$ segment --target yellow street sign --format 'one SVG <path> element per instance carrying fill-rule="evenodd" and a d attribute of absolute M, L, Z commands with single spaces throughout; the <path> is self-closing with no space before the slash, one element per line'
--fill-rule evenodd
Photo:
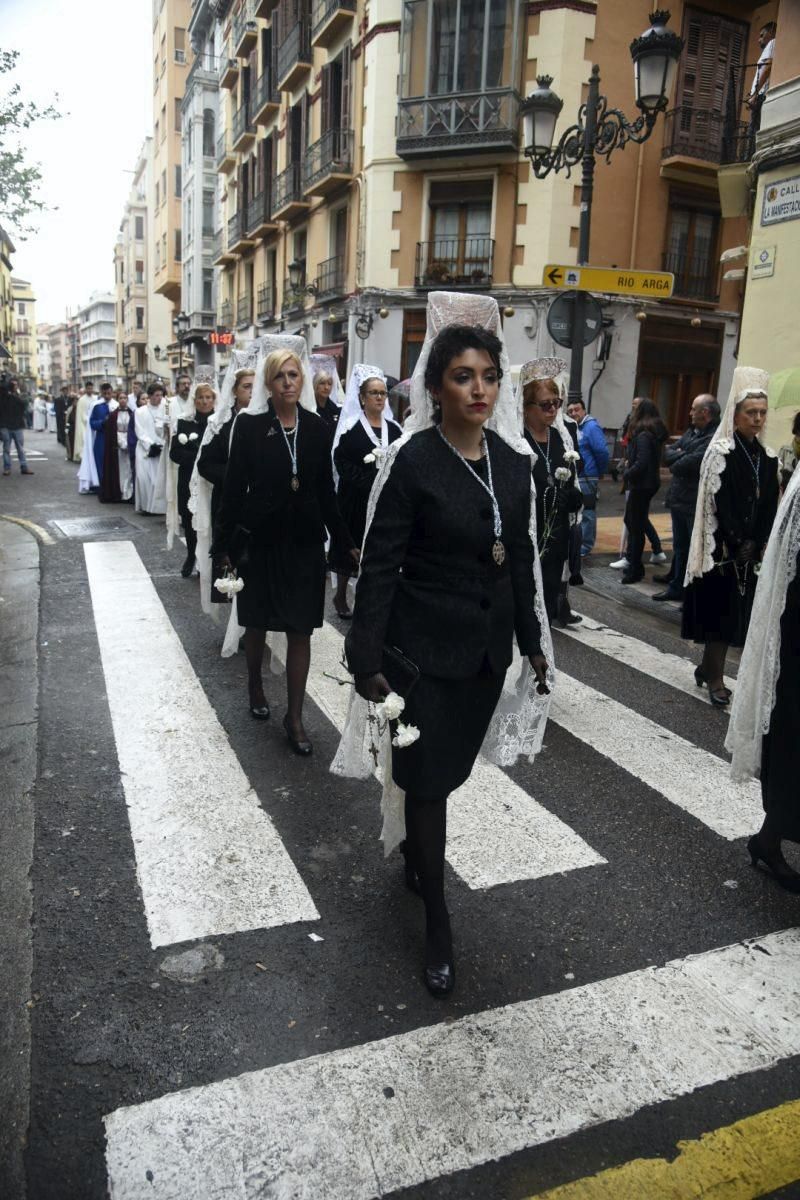
<path fill-rule="evenodd" d="M 652 272 L 610 268 L 582 267 L 548 264 L 544 269 L 542 286 L 626 295 L 647 296 L 666 299 L 672 295 L 674 280 L 673 274 L 666 272 Z"/>

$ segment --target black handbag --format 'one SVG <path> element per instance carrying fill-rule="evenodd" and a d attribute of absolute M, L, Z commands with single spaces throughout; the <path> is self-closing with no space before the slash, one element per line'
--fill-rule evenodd
<path fill-rule="evenodd" d="M 396 647 L 384 646 L 381 665 L 381 671 L 392 690 L 403 698 L 407 700 L 409 696 L 420 677 L 420 669 L 405 654 Z"/>

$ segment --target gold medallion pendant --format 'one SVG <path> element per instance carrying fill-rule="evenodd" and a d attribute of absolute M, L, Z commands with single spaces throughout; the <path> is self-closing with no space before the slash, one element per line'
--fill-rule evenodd
<path fill-rule="evenodd" d="M 493 544 L 492 551 L 492 556 L 495 563 L 499 566 L 501 566 L 505 560 L 506 554 L 505 548 L 501 540 L 497 539 Z"/>
<path fill-rule="evenodd" d="M 291 490 L 295 492 L 299 491 L 299 481 L 297 476 L 293 476 L 291 482 Z"/>

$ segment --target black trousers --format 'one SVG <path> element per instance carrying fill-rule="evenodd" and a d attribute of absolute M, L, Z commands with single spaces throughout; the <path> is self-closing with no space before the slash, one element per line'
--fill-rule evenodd
<path fill-rule="evenodd" d="M 628 545 L 626 554 L 629 564 L 629 572 L 637 575 L 642 568 L 642 559 L 647 528 L 654 529 L 649 521 L 649 512 L 650 504 L 658 489 L 646 489 L 632 488 L 628 494 L 624 520 L 628 531 Z"/>

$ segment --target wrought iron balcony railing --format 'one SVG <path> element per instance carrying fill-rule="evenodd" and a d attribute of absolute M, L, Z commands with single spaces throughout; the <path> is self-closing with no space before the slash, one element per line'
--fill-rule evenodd
<path fill-rule="evenodd" d="M 316 45 L 327 46 L 336 35 L 341 27 L 348 22 L 354 16 L 356 9 L 356 0 L 314 0 L 312 7 L 311 35 L 312 43 Z"/>
<path fill-rule="evenodd" d="M 237 316 L 235 320 L 239 328 L 252 324 L 252 296 L 249 292 L 245 292 L 238 299 L 236 311 Z"/>
<path fill-rule="evenodd" d="M 288 277 L 284 280 L 282 298 L 282 311 L 285 313 L 295 312 L 303 309 L 306 295 L 305 286 L 305 277 L 295 290 Z"/>
<path fill-rule="evenodd" d="M 345 292 L 345 258 L 342 254 L 319 263 L 317 270 L 317 301 L 324 301 L 343 296 Z"/>
<path fill-rule="evenodd" d="M 265 121 L 273 111 L 277 112 L 280 106 L 280 94 L 274 86 L 271 66 L 266 66 L 256 82 L 251 102 L 251 110 L 255 121 Z"/>
<path fill-rule="evenodd" d="M 307 149 L 303 165 L 303 188 L 305 192 L 314 191 L 328 176 L 350 176 L 352 172 L 352 160 L 353 132 L 348 129 L 334 129 L 327 132 Z"/>
<path fill-rule="evenodd" d="M 517 148 L 519 137 L 519 96 L 513 88 L 503 88 L 419 98 L 399 99 L 396 128 L 398 155 L 412 157 L 429 156 L 472 150 L 512 151 Z"/>
<path fill-rule="evenodd" d="M 252 198 L 248 204 L 246 230 L 249 235 L 255 235 L 266 226 L 272 224 L 271 209 L 271 198 L 269 186 Z"/>
<path fill-rule="evenodd" d="M 237 57 L 246 57 L 257 42 L 258 34 L 258 29 L 255 19 L 255 9 L 252 0 L 244 0 L 233 21 L 233 38 L 232 43 L 234 51 Z"/>
<path fill-rule="evenodd" d="M 259 286 L 257 290 L 257 319 L 259 323 L 267 323 L 273 320 L 276 312 L 275 290 L 273 282 L 267 282 Z"/>
<path fill-rule="evenodd" d="M 224 301 L 219 304 L 218 311 L 218 325 L 223 328 L 229 329 L 233 323 L 233 306 L 231 301 Z"/>
<path fill-rule="evenodd" d="M 291 164 L 275 178 L 273 189 L 272 213 L 273 217 L 295 205 L 302 207 L 307 207 L 302 188 L 302 163 L 298 162 Z"/>
<path fill-rule="evenodd" d="M 681 156 L 716 164 L 720 162 L 721 156 L 723 125 L 723 113 L 690 106 L 680 106 L 665 113 L 664 124 L 664 142 L 661 156 L 665 159 Z"/>
<path fill-rule="evenodd" d="M 290 90 L 300 70 L 311 67 L 311 51 L 310 28 L 308 22 L 304 19 L 295 23 L 290 32 L 278 48 L 276 63 L 276 83 L 281 88 Z"/>
<path fill-rule="evenodd" d="M 250 115 L 250 109 L 248 104 L 243 104 L 238 108 L 234 114 L 232 125 L 232 140 L 234 149 L 238 149 L 242 143 L 249 135 L 251 139 L 255 137 L 255 132 Z"/>
<path fill-rule="evenodd" d="M 717 281 L 718 269 L 710 252 L 692 255 L 675 251 L 664 254 L 662 270 L 672 272 L 675 276 L 673 295 L 679 298 L 713 302 L 718 299 L 718 290 Z"/>
<path fill-rule="evenodd" d="M 185 92 L 189 92 L 195 80 L 216 83 L 219 70 L 220 60 L 215 56 L 202 51 L 195 56 L 187 74 Z"/>
<path fill-rule="evenodd" d="M 415 286 L 422 288 L 454 287 L 459 289 L 466 288 L 484 288 L 492 286 L 494 239 L 482 235 L 462 238 L 437 238 L 430 241 L 417 243 L 415 278 Z"/>

